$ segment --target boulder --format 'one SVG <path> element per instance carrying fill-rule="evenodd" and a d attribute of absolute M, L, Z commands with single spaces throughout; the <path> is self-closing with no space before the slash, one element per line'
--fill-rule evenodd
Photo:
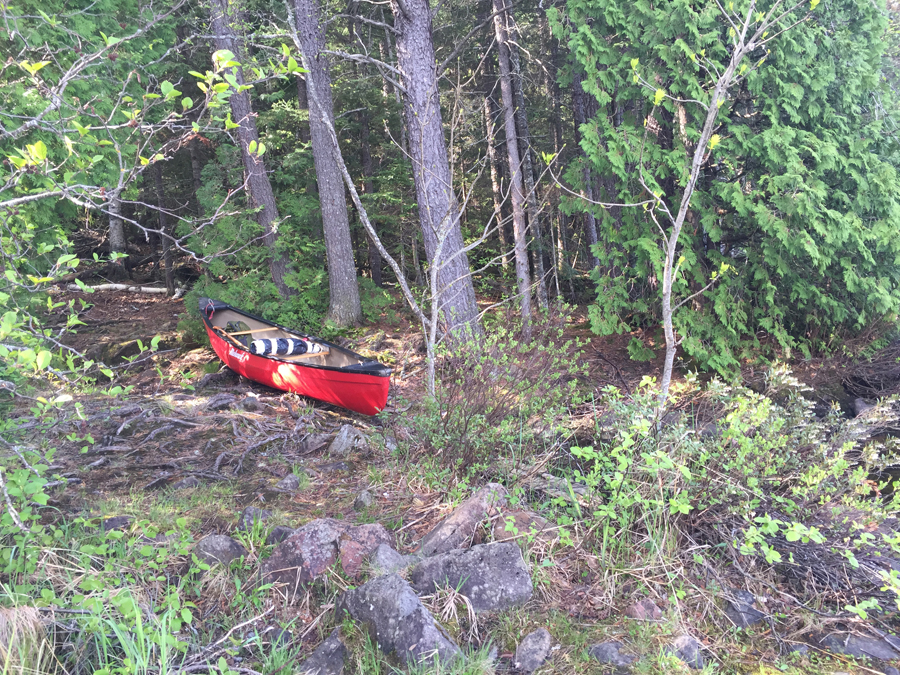
<path fill-rule="evenodd" d="M 451 662 L 461 655 L 459 648 L 433 618 L 409 584 L 398 575 L 393 574 L 379 577 L 343 595 L 337 603 L 337 616 L 340 621 L 345 613 L 365 626 L 382 651 L 389 654 L 393 653 L 402 662 L 419 662 L 438 658 L 443 663 Z"/>
<path fill-rule="evenodd" d="M 662 611 L 653 601 L 648 598 L 643 598 L 631 604 L 625 611 L 626 616 L 638 620 L 650 620 L 654 621 L 662 619 Z"/>
<path fill-rule="evenodd" d="M 545 663 L 550 653 L 552 639 L 550 634 L 545 628 L 540 628 L 527 635 L 517 647 L 514 660 L 514 667 L 518 670 L 529 675 Z"/>
<path fill-rule="evenodd" d="M 344 668 L 344 664 L 348 653 L 346 648 L 340 639 L 340 628 L 335 628 L 327 639 L 314 650 L 299 666 L 298 675 L 342 675 Z"/>
<path fill-rule="evenodd" d="M 489 483 L 464 502 L 422 539 L 419 550 L 423 555 L 428 556 L 468 547 L 479 524 L 485 519 L 495 513 L 496 507 L 506 499 L 507 491 L 503 486 L 495 483 Z"/>
<path fill-rule="evenodd" d="M 357 429 L 351 425 L 343 425 L 334 438 L 328 448 L 328 454 L 333 457 L 344 458 L 349 456 L 355 449 L 366 445 L 366 437 Z"/>
<path fill-rule="evenodd" d="M 591 657 L 603 664 L 611 665 L 620 668 L 627 667 L 637 661 L 638 657 L 621 653 L 622 643 L 618 641 L 609 641 L 597 644 L 590 647 L 588 652 Z"/>
<path fill-rule="evenodd" d="M 225 535 L 208 535 L 196 543 L 193 549 L 194 553 L 200 561 L 210 565 L 219 563 L 226 565 L 247 554 L 246 549 L 237 541 Z"/>
<path fill-rule="evenodd" d="M 504 512 L 501 517 L 496 520 L 493 527 L 493 537 L 495 541 L 519 540 L 527 542 L 533 539 L 550 545 L 557 539 L 556 528 L 550 521 L 543 517 L 526 510 Z"/>
<path fill-rule="evenodd" d="M 375 505 L 375 497 L 367 490 L 362 490 L 357 496 L 354 501 L 353 507 L 355 511 L 364 511 Z"/>
<path fill-rule="evenodd" d="M 276 547 L 271 556 L 263 562 L 260 570 L 264 583 L 284 583 L 291 589 L 297 584 L 308 584 L 322 573 L 337 560 L 339 539 L 346 526 L 343 522 L 329 519 L 320 519 L 312 522 L 296 530 Z"/>
<path fill-rule="evenodd" d="M 382 524 L 367 524 L 358 526 L 351 526 L 346 531 L 340 542 L 339 549 L 339 555 L 343 571 L 352 577 L 358 576 L 367 557 L 381 545 L 390 545 L 393 541 L 391 535 Z"/>
<path fill-rule="evenodd" d="M 266 546 L 280 543 L 289 537 L 295 530 L 287 526 L 279 525 L 272 529 L 265 541 Z"/>
<path fill-rule="evenodd" d="M 387 544 L 380 544 L 371 555 L 368 560 L 369 564 L 369 569 L 373 577 L 400 572 L 416 562 L 420 559 L 415 556 L 403 555 L 399 553 Z"/>
<path fill-rule="evenodd" d="M 390 533 L 380 524 L 354 526 L 342 521 L 330 519 L 321 519 L 312 522 L 294 531 L 276 547 L 272 554 L 261 566 L 261 573 L 265 583 L 286 583 L 290 588 L 298 584 L 308 584 L 340 558 L 344 571 L 353 577 L 359 573 L 366 558 L 381 544 L 390 544 L 392 540 Z"/>
<path fill-rule="evenodd" d="M 900 658 L 900 643 L 895 636 L 887 635 L 883 637 L 879 636 L 869 636 L 846 633 L 832 633 L 815 636 L 814 645 L 822 649 L 859 658 L 865 657 L 888 661 Z"/>
<path fill-rule="evenodd" d="M 764 620 L 765 614 L 754 607 L 755 601 L 753 594 L 745 590 L 735 590 L 731 593 L 724 611 L 726 615 L 738 628 L 745 628 Z"/>
<path fill-rule="evenodd" d="M 703 656 L 700 651 L 702 646 L 695 638 L 687 635 L 680 635 L 673 641 L 672 645 L 667 648 L 666 652 L 673 655 L 692 669 L 699 670 L 705 668 L 705 661 Z"/>
<path fill-rule="evenodd" d="M 457 550 L 427 558 L 412 569 L 409 576 L 412 586 L 421 593 L 430 593 L 439 588 L 452 587 L 468 597 L 476 612 L 501 610 L 524 604 L 531 598 L 533 591 L 533 582 L 519 546 L 512 542 L 472 546 L 469 550 Z"/>
<path fill-rule="evenodd" d="M 300 485 L 300 477 L 292 472 L 277 482 L 275 486 L 275 490 L 286 492 L 292 492 L 297 490 Z"/>

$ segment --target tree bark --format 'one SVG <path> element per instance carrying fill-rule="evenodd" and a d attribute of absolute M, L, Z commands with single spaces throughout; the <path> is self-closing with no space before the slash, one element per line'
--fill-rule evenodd
<path fill-rule="evenodd" d="M 163 252 L 163 257 L 165 268 L 165 279 L 167 295 L 172 296 L 176 292 L 174 277 L 174 258 L 172 250 L 172 242 L 168 218 L 165 208 L 165 195 L 162 172 L 162 162 L 156 161 L 153 167 L 153 172 L 157 203 L 158 222 L 160 234 L 159 238 Z"/>
<path fill-rule="evenodd" d="M 109 239 L 110 253 L 126 254 L 126 241 L 124 225 L 121 215 L 121 202 L 120 195 L 117 191 L 115 194 L 110 194 L 108 210 L 109 218 Z M 108 267 L 107 275 L 115 279 L 121 279 L 128 276 L 125 266 L 122 264 L 121 259 L 114 261 L 110 259 Z"/>
<path fill-rule="evenodd" d="M 260 142 L 249 91 L 232 91 L 229 101 L 234 122 L 239 125 L 236 130 L 249 192 L 248 197 L 253 208 L 257 209 L 256 218 L 264 232 L 264 242 L 269 251 L 269 266 L 272 279 L 281 297 L 287 300 L 294 292 L 286 285 L 285 277 L 291 272 L 287 256 L 277 250 L 277 237 L 276 228 L 280 218 L 272 189 L 263 160 L 257 153 L 250 153 L 249 144 Z M 240 61 L 240 52 L 232 24 L 235 17 L 228 0 L 211 0 L 211 24 L 216 50 L 228 50 Z M 233 71 L 237 84 L 241 87 L 244 83 L 242 66 L 235 66 Z"/>
<path fill-rule="evenodd" d="M 362 314 L 345 191 L 341 174 L 334 153 L 328 130 L 323 121 L 323 116 L 333 122 L 334 118 L 331 83 L 326 55 L 322 53 L 324 46 L 324 35 L 320 21 L 316 0 L 292 0 L 306 75 L 306 86 L 316 93 L 310 111 L 310 132 L 321 207 L 328 268 L 330 296 L 328 319 L 340 326 L 359 324 L 362 320 Z M 315 109 L 316 103 L 323 108 Z"/>
<path fill-rule="evenodd" d="M 573 111 L 576 130 L 576 136 L 579 141 L 579 147 L 583 162 L 583 187 L 581 191 L 583 197 L 588 200 L 593 201 L 594 197 L 590 170 L 587 156 L 580 144 L 582 137 L 580 127 L 586 123 L 586 108 L 585 93 L 582 84 L 580 72 L 573 77 Z M 586 206 L 584 214 L 584 228 L 588 246 L 588 255 L 593 268 L 599 268 L 600 262 L 593 250 L 598 241 L 596 222 L 593 212 L 593 205 L 589 202 Z"/>
<path fill-rule="evenodd" d="M 500 182 L 499 162 L 497 158 L 494 119 L 494 108 L 489 92 L 485 97 L 483 106 L 484 112 L 486 135 L 487 153 L 489 162 L 494 210 L 494 217 L 496 221 L 497 235 L 501 257 L 501 265 L 504 270 L 509 268 L 510 258 L 509 249 L 504 232 L 504 226 L 502 209 L 503 199 Z"/>
<path fill-rule="evenodd" d="M 199 141 L 196 135 L 188 144 L 191 166 L 195 208 L 198 215 L 202 213 L 202 207 L 199 200 L 199 193 L 202 187 L 202 167 L 201 163 Z"/>
<path fill-rule="evenodd" d="M 548 302 L 545 274 L 544 255 L 545 251 L 539 201 L 535 185 L 534 165 L 524 95 L 518 45 L 519 38 L 510 7 L 499 18 L 506 21 L 511 70 L 511 82 L 514 96 L 517 139 L 522 166 L 523 184 L 525 194 L 529 228 L 533 243 L 534 272 L 537 290 L 538 305 L 542 308 L 547 308 Z"/>
<path fill-rule="evenodd" d="M 434 49 L 432 38 L 432 16 L 428 0 L 391 0 L 397 35 L 398 66 L 404 90 L 404 112 L 420 220 L 427 255 L 436 280 L 431 291 L 443 317 L 446 331 L 455 341 L 466 341 L 479 332 L 478 311 L 470 269 L 459 222 L 459 209 L 454 192 L 441 116 Z"/>
<path fill-rule="evenodd" d="M 301 123 L 298 129 L 300 140 L 305 143 L 309 143 L 311 139 L 310 129 L 308 121 L 309 117 L 309 108 L 306 84 L 306 80 L 302 77 L 296 77 L 298 100 L 298 107 L 300 111 L 305 111 L 307 115 L 307 124 Z"/>
<path fill-rule="evenodd" d="M 494 21 L 498 50 L 498 57 L 507 153 L 511 182 L 511 201 L 513 217 L 513 229 L 515 241 L 514 252 L 517 282 L 520 299 L 520 307 L 523 324 L 523 337 L 529 340 L 531 333 L 531 282 L 526 243 L 525 200 L 521 162 L 516 131 L 515 105 L 511 73 L 508 37 L 502 11 L 502 0 L 493 0 L 495 14 Z"/>
<path fill-rule="evenodd" d="M 358 112 L 358 120 L 360 127 L 360 160 L 364 178 L 363 185 L 363 192 L 367 195 L 375 195 L 373 178 L 374 171 L 369 139 L 369 118 L 368 109 Z M 382 287 L 382 259 L 380 253 L 371 238 L 367 234 L 368 252 L 368 261 L 371 277 L 377 287 Z"/>

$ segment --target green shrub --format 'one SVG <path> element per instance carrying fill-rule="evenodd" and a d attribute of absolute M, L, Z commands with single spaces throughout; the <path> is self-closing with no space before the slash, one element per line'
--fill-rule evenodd
<path fill-rule="evenodd" d="M 797 381 L 782 367 L 771 371 L 766 390 L 760 393 L 714 380 L 703 393 L 693 392 L 710 421 L 699 427 L 697 420 L 676 411 L 659 420 L 657 392 L 649 378 L 631 398 L 609 387 L 599 402 L 594 444 L 571 448 L 572 464 L 560 472 L 574 484 L 588 487 L 589 498 L 582 503 L 556 498 L 555 504 L 565 518 L 585 518 L 595 529 L 599 554 L 607 566 L 622 569 L 647 566 L 649 558 L 664 559 L 677 554 L 681 532 L 713 551 L 733 550 L 739 558 L 757 557 L 812 594 L 828 591 L 834 600 L 854 596 L 892 599 L 900 584 L 863 562 L 900 551 L 900 538 L 887 534 L 883 525 L 900 510 L 900 492 L 878 498 L 868 477 L 893 460 L 893 443 L 869 441 L 882 423 L 876 414 L 865 420 L 842 420 L 835 414 L 817 420 Z"/>
<path fill-rule="evenodd" d="M 520 327 L 511 315 L 505 315 L 493 325 L 486 326 L 485 336 L 480 343 L 444 350 L 440 357 L 435 401 L 428 403 L 416 422 L 427 446 L 439 453 L 447 466 L 478 467 L 506 451 L 514 451 L 531 445 L 538 435 L 551 436 L 559 429 L 562 414 L 577 398 L 579 377 L 586 371 L 580 362 L 580 343 L 565 338 L 563 331 L 569 312 L 565 309 L 534 323 L 534 338 L 528 342 L 520 340 Z"/>

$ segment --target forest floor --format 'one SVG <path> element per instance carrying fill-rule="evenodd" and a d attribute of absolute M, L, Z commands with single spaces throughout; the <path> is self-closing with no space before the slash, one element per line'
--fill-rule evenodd
<path fill-rule="evenodd" d="M 241 626 L 217 652 L 235 672 L 292 673 L 336 625 L 330 611 L 340 593 L 358 584 L 361 578 L 330 571 L 298 602 L 276 601 L 274 590 L 250 590 L 256 565 L 272 553 L 264 534 L 280 524 L 294 529 L 319 518 L 386 526 L 399 553 L 412 553 L 426 535 L 487 480 L 503 482 L 519 503 L 514 511 L 554 519 L 547 505 L 559 498 L 541 477 L 560 448 L 498 464 L 492 475 L 474 479 L 457 475 L 416 441 L 416 417 L 423 393 L 424 359 L 414 327 L 397 319 L 361 329 L 345 339 L 349 347 L 394 367 L 386 411 L 374 419 L 267 388 L 223 370 L 215 354 L 178 327 L 186 311 L 182 301 L 133 293 L 75 293 L 55 298 L 81 297 L 91 306 L 79 316 L 85 324 L 67 340 L 72 347 L 117 366 L 115 395 L 77 394 L 83 414 L 59 413 L 40 440 L 56 447 L 52 470 L 70 481 L 51 495 L 57 525 L 81 518 L 90 523 L 121 516 L 125 534 L 147 541 L 176 530 L 192 542 L 211 534 L 234 535 L 247 551 L 243 567 L 204 577 L 184 596 L 194 603 L 191 641 L 216 644 L 236 626 Z M 539 673 L 620 673 L 615 663 L 603 665 L 589 654 L 589 646 L 614 640 L 623 643 L 624 652 L 639 656 L 634 673 L 689 672 L 687 664 L 668 654 L 668 645 L 685 634 L 697 637 L 707 672 L 793 673 L 884 672 L 845 656 L 788 647 L 818 622 L 814 611 L 792 621 L 788 637 L 777 636 L 771 620 L 743 630 L 723 630 L 722 598 L 730 583 L 741 584 L 733 569 L 696 573 L 650 567 L 624 576 L 603 568 L 597 552 L 586 545 L 594 528 L 571 522 L 571 541 L 542 535 L 521 540 L 535 583 L 534 597 L 522 607 L 475 617 L 458 597 L 432 596 L 425 600 L 459 644 L 497 647 L 497 660 L 467 672 L 515 672 L 515 648 L 523 636 L 541 627 L 548 629 L 554 645 Z M 629 335 L 601 337 L 592 334 L 583 312 L 574 312 L 565 334 L 582 340 L 590 387 L 598 391 L 610 385 L 631 393 L 646 376 L 659 376 L 662 352 L 649 336 L 641 336 L 658 354 L 653 361 L 637 362 L 628 358 Z M 350 650 L 345 673 L 389 672 L 372 665 L 373 648 L 362 633 L 344 625 L 344 636 Z M 360 431 L 366 440 L 348 456 L 329 456 L 330 443 L 346 424 Z M 238 533 L 236 526 L 247 506 L 271 512 L 263 530 Z M 662 611 L 648 618 L 634 613 L 634 600 L 639 590 Z M 78 583 L 69 572 L 46 565 L 41 574 L 51 574 L 56 590 Z M 182 548 L 158 564 L 183 574 L 191 558 Z M 38 425 L 26 404 L 9 411 L 14 425 Z M 482 523 L 470 543 L 496 541 L 503 532 Z M 275 485 L 290 475 L 298 476 L 298 489 L 283 493 Z M 287 642 L 258 637 L 286 627 L 291 633 Z M 158 353 L 150 355 L 135 347 L 137 339 L 145 346 L 159 335 Z M 766 609 L 773 615 L 788 611 L 783 601 L 773 597 Z M 572 429 L 579 427 L 579 415 L 593 425 L 593 411 L 574 410 Z M 818 363 L 807 366 L 805 378 L 824 368 Z M 374 500 L 361 508 L 357 499 L 367 492 Z M 42 565 L 57 560 L 45 552 Z"/>

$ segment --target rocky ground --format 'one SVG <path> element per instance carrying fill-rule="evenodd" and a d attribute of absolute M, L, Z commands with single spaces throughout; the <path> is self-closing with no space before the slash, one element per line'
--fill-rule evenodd
<path fill-rule="evenodd" d="M 51 470 L 67 482 L 51 492 L 52 521 L 60 525 L 78 518 L 97 524 L 149 559 L 159 550 L 167 574 L 190 580 L 194 622 L 180 631 L 188 647 L 175 673 L 206 672 L 204 664 L 222 663 L 236 673 L 389 673 L 392 667 L 420 672 L 509 673 L 739 672 L 896 673 L 890 665 L 900 660 L 900 643 L 883 624 L 820 611 L 773 587 L 743 580 L 734 570 L 686 571 L 674 556 L 668 566 L 624 574 L 602 567 L 590 523 L 560 517 L 559 503 L 586 510 L 594 507 L 577 488 L 549 472 L 561 448 L 499 464 L 478 483 L 460 479 L 416 444 L 414 414 L 423 359 L 408 326 L 378 326 L 348 337 L 354 347 L 396 367 L 387 412 L 370 419 L 256 385 L 221 369 L 215 355 L 179 327 L 180 302 L 127 296 L 116 301 L 104 298 L 82 316 L 89 327 L 74 338 L 76 346 L 117 365 L 116 380 L 102 386 L 123 388 L 112 398 L 99 392 L 78 394 L 82 415 L 60 412 L 47 432 L 22 400 L 10 415 L 20 434 L 35 428 L 57 449 Z M 642 375 L 640 366 L 621 358 L 624 342 L 596 342 L 587 351 L 596 385 L 631 388 Z M 160 352 L 151 356 L 138 349 L 160 334 Z"/>

